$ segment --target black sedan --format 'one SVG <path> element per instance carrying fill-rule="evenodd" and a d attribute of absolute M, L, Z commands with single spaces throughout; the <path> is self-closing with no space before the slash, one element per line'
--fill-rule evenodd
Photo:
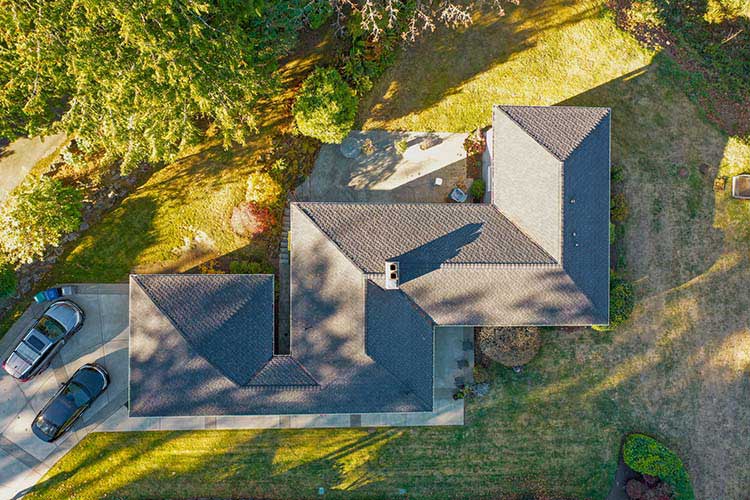
<path fill-rule="evenodd" d="M 31 427 L 35 435 L 42 440 L 48 442 L 54 441 L 70 428 L 104 391 L 109 384 L 109 373 L 99 364 L 85 364 L 64 384 L 39 413 L 34 420 Z"/>
<path fill-rule="evenodd" d="M 72 301 L 65 299 L 52 303 L 45 311 L 42 316 L 27 332 L 11 354 L 2 364 L 3 369 L 12 376 L 23 382 L 27 381 L 47 368 L 55 354 L 60 350 L 67 340 L 82 327 L 85 318 L 82 309 Z"/>

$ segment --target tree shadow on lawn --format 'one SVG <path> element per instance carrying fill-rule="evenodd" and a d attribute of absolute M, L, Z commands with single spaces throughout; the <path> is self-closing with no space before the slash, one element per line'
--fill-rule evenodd
<path fill-rule="evenodd" d="M 560 385 L 571 399 L 582 392 L 587 397 L 617 400 L 621 431 L 644 430 L 663 437 L 677 449 L 690 470 L 698 497 L 738 498 L 750 475 L 741 463 L 750 452 L 750 443 L 740 445 L 732 437 L 750 425 L 750 410 L 740 402 L 747 400 L 750 389 L 746 375 L 750 365 L 746 354 L 749 342 L 744 341 L 750 321 L 750 299 L 742 291 L 750 279 L 747 232 L 736 234 L 731 219 L 737 218 L 738 204 L 727 192 L 713 193 L 713 178 L 732 169 L 738 158 L 750 158 L 750 153 L 705 120 L 663 70 L 663 55 L 657 55 L 652 65 L 562 102 L 571 105 L 603 105 L 612 107 L 612 163 L 622 169 L 623 181 L 616 188 L 626 195 L 630 211 L 621 243 L 626 253 L 624 274 L 634 281 L 639 299 L 632 319 L 611 333 L 611 345 L 592 346 L 591 342 L 576 342 L 578 358 L 604 366 L 599 383 L 585 375 L 572 377 Z"/>
<path fill-rule="evenodd" d="M 165 432 L 161 433 L 141 433 L 140 439 L 145 442 L 135 449 L 130 439 L 118 439 L 126 435 L 118 433 L 96 433 L 85 438 L 60 459 L 56 465 L 37 483 L 24 493 L 26 499 L 63 498 L 85 493 L 87 489 L 93 487 L 99 483 L 110 480 L 106 475 L 111 472 L 106 469 L 110 467 L 117 468 L 137 460 L 144 451 L 142 447 L 153 449 L 168 443 L 174 437 L 172 433 Z M 105 441 L 101 447 L 101 440 L 104 435 Z M 83 498 L 97 498 L 94 496 Z"/>
<path fill-rule="evenodd" d="M 612 168 L 623 180 L 613 182 L 613 192 L 624 193 L 630 214 L 625 224 L 624 239 L 615 244 L 625 252 L 626 269 L 624 273 L 636 283 L 640 295 L 655 294 L 680 285 L 702 274 L 711 267 L 722 252 L 724 236 L 714 225 L 715 206 L 712 184 L 724 159 L 728 138 L 702 118 L 698 111 L 679 90 L 674 90 L 661 71 L 661 56 L 657 56 L 652 65 L 630 73 L 560 103 L 564 105 L 585 106 L 606 106 L 612 108 Z"/>
<path fill-rule="evenodd" d="M 377 451 L 386 443 L 400 436 L 405 431 L 386 429 L 370 432 L 364 429 L 324 429 L 225 431 L 210 431 L 182 433 L 165 433 L 173 439 L 142 450 L 142 460 L 147 460 L 150 448 L 154 450 L 151 458 L 157 462 L 144 470 L 137 464 L 137 473 L 125 473 L 107 491 L 91 490 L 92 495 L 104 493 L 115 498 L 178 498 L 191 497 L 232 498 L 237 496 L 258 498 L 311 497 L 317 494 L 318 487 L 324 487 L 328 496 L 341 491 L 358 490 L 367 485 L 372 485 L 381 479 L 372 463 L 378 459 Z M 163 444 L 173 446 L 174 452 L 160 452 L 157 448 Z M 183 456 L 186 445 L 192 451 L 188 456 Z M 123 467 L 128 468 L 128 463 L 123 461 Z"/>
<path fill-rule="evenodd" d="M 593 5 L 582 9 L 573 8 L 561 16 L 561 8 L 568 8 L 577 4 L 566 0 L 551 3 L 537 0 L 524 1 L 518 6 L 508 6 L 506 16 L 487 14 L 476 17 L 472 25 L 464 29 L 450 29 L 441 26 L 433 33 L 425 35 L 414 47 L 406 47 L 394 65 L 408 68 L 408 78 L 400 79 L 389 78 L 397 71 L 388 71 L 360 107 L 359 123 L 392 120 L 429 108 L 452 94 L 460 93 L 462 85 L 476 77 L 534 47 L 538 42 L 542 33 L 577 23 L 585 19 L 599 16 L 602 8 Z"/>
<path fill-rule="evenodd" d="M 153 222 L 157 212 L 157 203 L 150 197 L 135 194 L 125 199 L 118 207 L 106 214 L 100 222 L 94 226 L 70 249 L 62 255 L 57 265 L 47 279 L 46 283 L 81 282 L 119 282 L 125 280 L 141 254 L 156 241 Z"/>

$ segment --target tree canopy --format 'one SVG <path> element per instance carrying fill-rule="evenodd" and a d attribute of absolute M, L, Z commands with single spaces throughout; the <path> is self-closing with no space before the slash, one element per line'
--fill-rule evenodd
<path fill-rule="evenodd" d="M 292 47 L 297 30 L 304 25 L 316 28 L 330 21 L 344 30 L 347 23 L 377 39 L 385 29 L 412 38 L 440 21 L 450 25 L 470 23 L 469 7 L 482 4 L 500 5 L 500 0 L 132 0 L 123 3 L 104 0 L 0 0 L 0 138 L 51 132 L 52 127 L 64 130 L 109 155 L 104 158 L 120 158 L 125 172 L 142 161 L 169 161 L 183 148 L 199 141 L 206 123 L 212 123 L 228 147 L 232 140 L 243 144 L 247 135 L 257 129 L 257 101 L 276 89 L 273 71 L 278 57 Z"/>
<path fill-rule="evenodd" d="M 169 160 L 174 154 L 200 137 L 201 120 L 213 122 L 226 142 L 243 142 L 247 134 L 256 129 L 257 119 L 254 109 L 257 100 L 275 87 L 272 72 L 277 56 L 290 46 L 299 23 L 303 21 L 304 3 L 251 0 L 135 0 L 127 2 L 92 0 L 0 0 L 0 137 L 44 132 L 59 118 L 58 126 L 96 145 L 106 145 L 105 152 L 123 159 L 124 171 L 141 161 Z"/>

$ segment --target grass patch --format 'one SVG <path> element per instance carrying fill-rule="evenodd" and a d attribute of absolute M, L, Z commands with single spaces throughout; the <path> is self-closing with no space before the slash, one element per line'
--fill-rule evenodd
<path fill-rule="evenodd" d="M 182 272 L 227 254 L 233 254 L 234 259 L 263 255 L 274 257 L 278 244 L 282 204 L 274 207 L 279 224 L 272 230 L 252 239 L 241 238 L 232 232 L 229 222 L 232 208 L 244 200 L 249 174 L 270 168 L 283 157 L 288 169 L 284 175 L 284 189 L 290 188 L 300 174 L 309 169 L 317 146 L 314 142 L 291 133 L 290 107 L 294 89 L 308 72 L 323 61 L 329 51 L 330 38 L 322 31 L 310 35 L 302 47 L 311 47 L 291 56 L 281 69 L 282 87 L 273 99 L 263 103 L 259 115 L 267 118 L 260 126 L 260 132 L 251 138 L 247 145 L 224 150 L 220 138 L 212 139 L 184 153 L 173 163 L 159 168 L 117 207 L 107 214 L 64 254 L 48 278 L 47 283 L 74 282 L 113 282 L 126 280 L 128 273 Z"/>
<path fill-rule="evenodd" d="M 388 69 L 360 109 L 359 122 L 368 128 L 467 131 L 489 123 L 492 103 L 598 105 L 613 108 L 612 155 L 630 211 L 627 223 L 618 227 L 627 278 L 634 283 L 636 302 L 632 317 L 612 333 L 545 330 L 542 350 L 520 375 L 498 367 L 487 374 L 493 385 L 486 399 L 469 402 L 465 427 L 376 430 L 350 429 L 304 431 L 283 430 L 222 432 L 91 434 L 49 471 L 29 498 L 175 498 L 251 496 L 270 497 L 313 497 L 322 485 L 330 498 L 393 498 L 402 487 L 411 498 L 532 496 L 558 498 L 604 498 L 611 487 L 621 435 L 634 430 L 660 437 L 681 457 L 692 479 L 697 498 L 742 498 L 750 481 L 750 441 L 735 438 L 750 428 L 750 413 L 747 407 L 750 297 L 741 293 L 750 278 L 750 205 L 711 190 L 713 176 L 737 173 L 749 165 L 750 147 L 707 123 L 690 99 L 662 72 L 663 59 L 617 29 L 613 19 L 598 2 L 526 1 L 503 19 L 482 16 L 471 29 L 429 35 Z M 164 228 L 151 230 L 154 240 L 143 243 L 134 262 L 157 261 L 174 243 L 164 243 Z M 700 182 L 675 174 L 674 165 L 696 172 Z M 155 221 L 160 218 L 160 201 L 154 200 Z M 149 204 L 146 192 L 134 196 Z M 695 211 L 686 200 L 695 198 Z"/>

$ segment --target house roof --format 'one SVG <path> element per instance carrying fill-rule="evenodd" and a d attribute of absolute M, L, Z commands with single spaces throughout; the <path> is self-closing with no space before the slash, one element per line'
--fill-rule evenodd
<path fill-rule="evenodd" d="M 433 327 L 443 325 L 588 325 L 608 322 L 609 298 L 609 110 L 593 108 L 501 106 L 494 115 L 495 129 L 509 134 L 511 144 L 495 136 L 492 204 L 291 203 L 290 245 L 290 356 L 273 355 L 273 276 L 256 275 L 131 276 L 130 415 L 141 416 L 342 413 L 431 411 L 433 403 Z M 400 288 L 386 291 L 384 284 L 385 261 L 399 261 Z"/>
<path fill-rule="evenodd" d="M 207 360 L 228 378 L 240 385 L 246 384 L 272 358 L 274 337 L 273 296 L 273 275 L 218 275 L 136 275 L 132 278 L 164 316 L 168 319 L 194 352 Z"/>
<path fill-rule="evenodd" d="M 500 105 L 495 107 L 508 116 L 533 138 L 555 156 L 559 161 L 565 161 L 570 155 L 581 143 L 609 114 L 610 108 L 566 106 L 520 106 Z"/>
<path fill-rule="evenodd" d="M 335 244 L 364 273 L 383 273 L 386 260 L 397 260 L 405 267 L 412 266 L 435 267 L 447 263 L 552 264 L 554 259 L 497 210 L 494 206 L 485 204 L 400 204 L 366 203 L 299 203 L 299 207 Z"/>
<path fill-rule="evenodd" d="M 372 282 L 342 254 L 316 225 L 294 207 L 292 221 L 291 305 L 292 343 L 290 356 L 274 356 L 264 342 L 273 339 L 273 331 L 250 324 L 255 320 L 265 321 L 263 314 L 273 314 L 273 281 L 271 276 L 241 275 L 131 276 L 131 305 L 130 416 L 352 413 L 430 411 L 432 407 L 433 322 L 413 305 L 403 293 L 388 294 Z M 201 331 L 189 321 L 217 308 L 223 311 Z M 405 323 L 385 322 L 382 307 L 392 308 Z M 235 371 L 243 359 L 251 362 L 240 378 Z M 193 338 L 219 340 L 223 346 L 207 346 Z M 242 316 L 247 323 L 241 323 L 235 314 Z"/>

